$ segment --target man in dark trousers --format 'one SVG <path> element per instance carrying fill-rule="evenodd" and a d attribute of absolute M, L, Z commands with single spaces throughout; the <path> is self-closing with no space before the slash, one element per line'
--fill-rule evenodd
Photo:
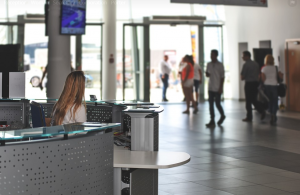
<path fill-rule="evenodd" d="M 169 63 L 168 62 L 169 57 L 166 54 L 163 61 L 161 61 L 160 66 L 160 71 L 161 75 L 160 76 L 163 83 L 163 84 L 162 101 L 166 102 L 169 100 L 166 97 L 167 87 L 168 89 L 169 83 L 169 76 L 171 72 L 171 67 Z"/>
<path fill-rule="evenodd" d="M 248 50 L 243 52 L 243 57 L 242 57 L 245 62 L 241 74 L 241 79 L 245 81 L 245 89 L 246 105 L 247 115 L 245 119 L 242 120 L 245 122 L 252 122 L 253 118 L 252 111 L 252 106 L 253 104 L 255 108 L 261 115 L 261 120 L 263 120 L 264 119 L 266 114 L 264 109 L 262 105 L 257 100 L 259 81 L 260 69 L 258 64 L 255 62 L 251 60 L 251 54 Z"/>
<path fill-rule="evenodd" d="M 221 62 L 218 61 L 218 51 L 216 50 L 212 50 L 211 53 L 211 62 L 207 64 L 206 76 L 210 78 L 209 83 L 209 99 L 210 111 L 211 119 L 209 123 L 205 125 L 210 128 L 215 127 L 215 120 L 214 103 L 216 103 L 216 106 L 221 116 L 217 124 L 221 126 L 226 117 L 224 113 L 224 111 L 221 105 L 221 96 L 223 93 L 223 88 L 225 75 L 224 66 Z"/>

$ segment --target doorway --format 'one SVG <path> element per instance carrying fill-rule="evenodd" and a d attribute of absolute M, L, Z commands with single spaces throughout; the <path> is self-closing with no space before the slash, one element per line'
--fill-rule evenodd
<path fill-rule="evenodd" d="M 160 65 L 163 61 L 164 56 L 167 55 L 169 58 L 168 63 L 171 68 L 171 72 L 169 76 L 169 86 L 167 90 L 166 98 L 171 102 L 181 102 L 184 98 L 183 91 L 182 91 L 180 75 L 178 74 L 179 70 L 179 65 L 182 59 L 186 54 L 191 55 L 193 52 L 193 47 L 196 55 L 196 49 L 198 49 L 196 38 L 199 38 L 196 36 L 197 30 L 197 26 L 181 25 L 176 26 L 164 25 L 151 25 L 150 32 L 150 54 L 151 58 L 150 65 L 150 98 L 151 102 L 162 102 L 162 82 L 160 76 Z M 193 37 L 193 43 L 192 40 L 192 32 L 194 32 Z"/>
<path fill-rule="evenodd" d="M 121 71 L 119 66 L 117 68 L 117 91 L 123 90 L 118 94 L 117 98 L 125 100 L 142 100 L 146 101 L 147 97 L 149 97 L 149 90 L 144 90 L 149 88 L 149 75 L 150 63 L 149 40 L 149 25 L 139 24 L 124 24 L 123 27 L 123 62 Z"/>
<path fill-rule="evenodd" d="M 132 100 L 158 102 L 162 100 L 162 93 L 160 77 L 159 64 L 162 60 L 164 55 L 169 55 L 169 62 L 173 68 L 169 82 L 170 87 L 167 92 L 168 99 L 172 102 L 180 102 L 184 99 L 179 78 L 178 77 L 178 67 L 182 57 L 187 54 L 194 54 L 195 60 L 200 66 L 202 71 L 206 69 L 206 65 L 210 60 L 210 53 L 211 49 L 218 49 L 220 54 L 219 60 L 223 62 L 223 24 L 206 24 L 201 20 L 193 21 L 185 20 L 163 20 L 155 21 L 148 18 L 144 18 L 143 23 L 129 23 L 123 25 L 123 72 L 122 76 L 123 80 L 122 92 L 123 100 Z M 208 84 L 202 74 L 203 84 L 200 89 L 200 99 L 203 100 L 207 97 L 206 93 Z M 217 30 L 213 33 L 209 30 L 214 28 Z M 163 45 L 164 42 L 168 44 Z"/>

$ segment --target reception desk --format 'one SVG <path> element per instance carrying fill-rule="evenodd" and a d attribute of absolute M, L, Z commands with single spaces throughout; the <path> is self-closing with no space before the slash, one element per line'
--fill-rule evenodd
<path fill-rule="evenodd" d="M 126 109 L 122 110 L 124 114 L 130 117 L 131 141 L 130 150 L 125 147 L 115 146 L 114 157 L 114 195 L 158 195 L 158 169 L 166 169 L 180 166 L 189 162 L 191 158 L 189 154 L 181 152 L 159 152 L 159 114 L 164 111 L 163 107 L 152 105 L 127 105 Z"/>
<path fill-rule="evenodd" d="M 191 156 L 185 153 L 159 152 L 159 114 L 164 111 L 163 107 L 147 103 L 131 101 L 105 101 L 91 102 L 87 101 L 87 119 L 90 124 L 86 124 L 46 128 L 28 129 L 4 132 L 5 138 L 0 141 L 4 147 L 0 147 L 0 178 L 0 189 L 4 186 L 6 190 L 4 194 L 15 194 L 19 192 L 25 194 L 55 194 L 59 195 L 74 194 L 142 195 L 158 195 L 158 170 L 180 166 L 190 161 Z M 29 100 L 1 100 L 0 109 L 11 114 L 7 117 L 0 117 L 0 121 L 5 120 L 10 124 L 16 120 L 22 121 L 24 126 L 28 126 L 30 119 Z M 55 100 L 33 100 L 42 104 L 46 118 L 50 117 Z M 118 140 L 126 141 L 127 147 L 117 147 L 113 148 L 113 144 Z M 101 127 L 94 126 L 90 123 L 103 123 Z M 112 133 L 116 131 L 115 140 Z M 109 133 L 106 129 L 112 129 Z"/>
<path fill-rule="evenodd" d="M 128 108 L 128 106 L 141 105 L 154 105 L 151 103 L 146 103 L 135 101 L 111 101 L 86 101 L 87 107 L 87 122 L 114 123 L 121 123 L 120 127 L 116 128 L 116 130 L 121 131 L 128 131 L 127 123 L 130 123 L 130 117 L 126 116 L 122 111 Z M 54 104 L 56 103 L 57 99 L 0 99 L 0 121 L 6 121 L 8 125 L 18 122 L 23 124 L 23 128 L 29 128 L 31 120 L 30 105 L 30 101 L 34 101 L 41 104 L 43 107 L 44 113 L 46 118 L 50 118 Z"/>
<path fill-rule="evenodd" d="M 4 143 L 0 148 L 0 195 L 14 195 L 18 194 L 31 195 L 62 195 L 103 194 L 113 195 L 113 133 L 110 129 L 121 125 L 119 124 L 106 124 L 77 123 L 68 125 L 17 130 L 0 130 L 0 140 Z"/>

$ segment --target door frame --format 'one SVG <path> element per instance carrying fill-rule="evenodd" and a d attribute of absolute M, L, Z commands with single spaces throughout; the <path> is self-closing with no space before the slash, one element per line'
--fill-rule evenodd
<path fill-rule="evenodd" d="M 144 91 L 142 92 L 144 97 L 143 101 L 150 102 L 150 62 L 150 51 L 151 53 L 150 46 L 150 25 L 168 25 L 172 26 L 183 25 L 191 25 L 198 26 L 198 35 L 199 39 L 198 44 L 198 61 L 203 73 L 205 64 L 204 47 L 204 28 L 209 27 L 217 27 L 221 28 L 221 37 L 222 61 L 224 64 L 224 35 L 223 28 L 224 24 L 218 21 L 217 24 L 204 24 L 205 21 L 187 20 L 175 21 L 169 20 L 165 20 L 153 21 L 148 17 L 144 17 L 143 22 L 139 23 L 131 22 L 133 23 L 124 23 L 123 26 L 123 84 L 123 101 L 125 101 L 125 56 L 126 52 L 125 43 L 125 27 L 129 26 L 133 27 L 137 27 L 139 26 L 144 28 L 143 31 L 143 54 L 144 60 L 143 58 L 144 66 L 143 64 L 144 72 Z M 205 93 L 204 84 L 200 85 L 200 99 L 202 100 L 206 99 L 204 97 Z M 205 78 L 202 74 L 202 83 L 205 83 Z M 136 93 L 140 93 L 137 88 Z M 139 100 L 141 99 L 136 99 Z"/>
<path fill-rule="evenodd" d="M 125 44 L 126 46 L 125 33 L 125 28 L 128 27 L 132 27 L 133 35 L 133 45 L 134 43 L 133 49 L 135 54 L 135 59 L 133 59 L 135 62 L 135 68 L 134 70 L 135 78 L 138 78 L 138 83 L 135 79 L 136 85 L 136 90 L 137 100 L 142 100 L 138 97 L 140 97 L 140 74 L 141 76 L 140 67 L 140 58 L 138 49 L 137 28 L 138 27 L 143 27 L 143 46 L 142 50 L 143 54 L 143 68 L 144 72 L 143 73 L 144 77 L 143 88 L 144 89 L 150 88 L 150 44 L 149 35 L 150 33 L 149 28 L 150 24 L 138 23 L 126 23 L 124 24 L 123 25 L 123 57 L 122 56 L 123 64 L 122 70 L 123 74 L 123 83 L 122 87 L 123 95 L 123 101 L 125 101 L 125 88 L 126 88 L 125 84 L 126 76 L 125 78 L 126 72 L 126 51 Z M 143 90 L 143 96 L 144 101 L 149 101 L 151 100 L 146 98 L 150 96 L 150 91 L 148 90 Z M 149 37 L 147 38 L 144 37 Z"/>
<path fill-rule="evenodd" d="M 290 71 L 289 54 L 289 44 L 296 42 L 300 43 L 300 39 L 287 39 L 285 42 L 285 65 L 286 63 L 285 70 L 285 79 L 287 87 L 287 94 L 285 99 L 286 103 L 286 106 L 287 110 L 290 110 L 290 96 L 291 96 L 289 88 L 290 84 Z"/>

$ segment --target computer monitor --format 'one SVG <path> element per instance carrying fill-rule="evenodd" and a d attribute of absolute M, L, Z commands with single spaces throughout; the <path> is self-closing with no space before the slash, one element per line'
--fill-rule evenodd
<path fill-rule="evenodd" d="M 20 45 L 18 44 L 8 44 L 6 45 L 0 45 L 0 67 L 1 77 L 0 83 L 2 92 L 1 97 L 6 98 L 8 98 L 10 94 L 9 90 L 10 74 L 12 72 L 18 72 L 19 70 L 19 66 L 18 68 L 19 63 L 19 59 Z"/>
<path fill-rule="evenodd" d="M 86 0 L 62 0 L 61 9 L 61 24 L 60 33 L 63 35 L 81 35 L 85 34 L 86 22 Z"/>
<path fill-rule="evenodd" d="M 0 72 L 18 72 L 19 58 L 19 53 L 20 45 L 18 44 L 8 44 L 4 45 L 0 45 Z"/>

